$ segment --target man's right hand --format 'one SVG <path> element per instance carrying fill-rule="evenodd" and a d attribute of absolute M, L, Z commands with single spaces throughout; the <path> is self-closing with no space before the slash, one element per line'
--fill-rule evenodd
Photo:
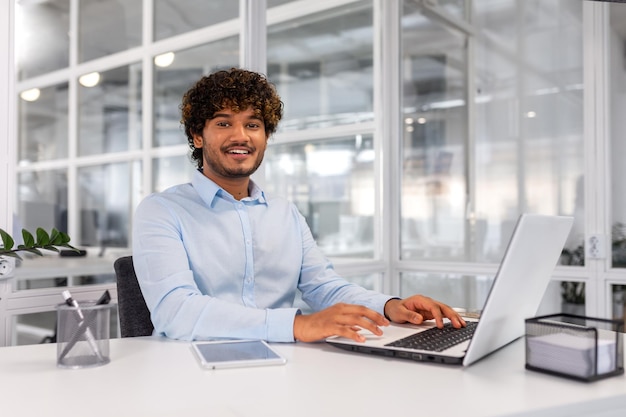
<path fill-rule="evenodd" d="M 316 341 L 332 336 L 339 336 L 348 338 L 362 343 L 366 340 L 364 336 L 358 332 L 362 329 L 367 330 L 378 336 L 382 335 L 382 331 L 379 326 L 385 326 L 389 325 L 389 321 L 382 315 L 366 307 L 358 305 L 340 303 L 321 311 L 308 315 L 295 315 L 293 328 L 295 341 L 311 342 Z"/>

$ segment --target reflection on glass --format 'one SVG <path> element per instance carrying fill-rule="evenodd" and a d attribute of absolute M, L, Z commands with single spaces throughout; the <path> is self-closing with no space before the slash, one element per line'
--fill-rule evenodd
<path fill-rule="evenodd" d="M 20 29 L 15 31 L 15 50 L 17 69 L 17 79 L 22 80 L 67 67 L 69 63 L 69 7 L 70 0 L 49 0 L 44 2 L 38 1 L 33 2 L 19 1 L 15 2 L 15 11 L 16 27 Z"/>
<path fill-rule="evenodd" d="M 581 315 L 585 315 L 586 286 L 585 282 L 577 281 L 560 281 L 561 293 L 561 312 L 570 314 Z"/>
<path fill-rule="evenodd" d="M 78 244 L 82 246 L 99 246 L 103 250 L 107 247 L 128 247 L 130 234 L 132 213 L 139 198 L 141 182 L 140 162 L 134 161 L 80 168 L 78 172 L 79 223 L 80 231 Z"/>
<path fill-rule="evenodd" d="M 487 276 L 481 275 L 467 275 L 436 273 L 405 273 L 400 274 L 400 297 L 407 297 L 414 294 L 424 294 L 441 301 L 455 308 L 460 308 L 470 312 L 480 312 L 483 308 L 494 280 L 494 275 Z M 584 282 L 565 282 L 551 281 L 548 285 L 537 312 L 538 315 L 567 312 L 585 315 L 584 292 Z M 573 303 L 566 303 L 565 288 L 577 294 L 571 294 Z M 582 291 L 582 300 L 579 292 Z"/>
<path fill-rule="evenodd" d="M 238 66 L 239 56 L 239 36 L 228 38 L 182 51 L 175 51 L 173 59 L 170 65 L 164 67 L 155 65 L 154 86 L 154 117 L 155 123 L 154 146 L 178 145 L 187 143 L 187 139 L 181 129 L 179 107 L 184 93 L 197 81 L 203 76 L 220 69 L 225 69 Z"/>
<path fill-rule="evenodd" d="M 476 5 L 476 7 L 480 7 L 479 2 L 474 2 L 470 3 L 465 0 L 438 0 L 436 4 L 443 12 L 455 18 L 460 20 L 464 20 L 470 4 Z"/>
<path fill-rule="evenodd" d="M 426 294 L 431 297 L 454 307 L 462 308 L 472 312 L 482 310 L 493 281 L 493 277 L 481 276 L 433 273 L 429 274 L 421 273 L 402 273 L 400 277 L 400 297 L 407 297 L 414 294 Z"/>
<path fill-rule="evenodd" d="M 267 0 L 266 2 L 267 8 L 269 8 L 285 4 L 296 0 Z"/>
<path fill-rule="evenodd" d="M 464 36 L 424 17 L 415 3 L 406 3 L 402 20 L 403 113 L 403 153 L 401 251 L 402 259 L 463 259 L 465 250 L 464 221 L 466 208 L 465 175 L 466 132 L 468 127 L 465 115 L 465 71 L 466 61 Z M 436 44 L 427 43 L 423 39 L 438 39 Z"/>
<path fill-rule="evenodd" d="M 615 268 L 626 268 L 626 221 L 620 219 L 620 220 L 614 222 L 612 228 L 612 235 L 611 233 L 612 240 L 611 244 L 612 258 L 612 266 Z M 618 217 L 621 213 L 618 211 L 614 212 L 614 216 Z"/>
<path fill-rule="evenodd" d="M 542 8 L 525 7 L 525 2 L 502 3 L 498 9 L 477 6 L 474 26 L 479 31 L 474 55 L 466 58 L 465 37 L 440 21 L 430 21 L 411 3 L 405 3 L 403 22 L 403 47 L 404 171 L 402 187 L 402 258 L 453 261 L 499 262 L 510 237 L 519 214 L 523 212 L 574 215 L 577 220 L 566 246 L 571 253 L 577 251 L 583 240 L 583 139 L 582 2 L 566 2 L 547 0 Z M 468 135 L 465 73 L 469 61 L 475 66 L 475 77 L 471 100 L 474 107 L 475 130 Z"/>
<path fill-rule="evenodd" d="M 239 13 L 239 1 L 210 0 L 154 0 L 155 20 L 154 28 L 155 32 L 155 40 L 159 40 L 183 33 L 202 28 L 229 20 L 237 18 Z"/>
<path fill-rule="evenodd" d="M 270 195 L 279 195 L 288 199 L 294 203 L 305 217 L 320 248 L 327 256 L 369 258 L 373 257 L 373 223 L 375 195 L 373 139 L 371 135 L 357 135 L 353 137 L 335 139 L 306 144 L 272 145 L 265 156 L 266 184 L 265 188 Z"/>
<path fill-rule="evenodd" d="M 345 279 L 350 282 L 358 285 L 369 290 L 381 291 L 382 276 L 379 274 L 373 273 L 375 274 L 371 274 L 356 276 L 344 276 Z"/>
<path fill-rule="evenodd" d="M 153 173 L 152 188 L 154 192 L 160 192 L 172 186 L 191 181 L 192 175 L 196 167 L 188 155 L 186 156 L 176 156 L 157 158 L 153 159 Z"/>
<path fill-rule="evenodd" d="M 621 284 L 619 285 L 612 285 L 612 319 L 623 319 L 626 323 L 626 285 Z"/>
<path fill-rule="evenodd" d="M 612 267 L 617 268 L 626 268 L 626 180 L 626 164 L 624 164 L 624 155 L 626 155 L 626 140 L 624 140 L 624 132 L 626 132 L 626 119 L 623 115 L 626 111 L 626 69 L 623 49 L 626 42 L 626 4 L 611 3 L 609 6 L 610 26 L 608 40 L 610 48 L 607 56 L 609 67 L 609 90 L 610 122 L 609 126 L 610 138 L 611 170 L 611 193 L 612 257 Z"/>
<path fill-rule="evenodd" d="M 574 215 L 575 223 L 566 245 L 567 251 L 576 252 L 582 244 L 584 232 L 583 176 L 584 172 L 583 119 L 583 75 L 582 2 L 567 2 L 548 0 L 541 9 L 526 6 L 525 2 L 512 3 L 504 21 L 496 25 L 492 20 L 494 11 L 486 9 L 479 15 L 477 25 L 485 34 L 489 33 L 499 45 L 510 45 L 502 49 L 484 36 L 477 49 L 477 122 L 475 174 L 476 178 L 476 219 L 486 224 L 481 236 L 481 246 L 476 247 L 477 259 L 498 260 L 512 231 L 509 227 L 521 212 Z"/>
<path fill-rule="evenodd" d="M 27 345 L 45 343 L 51 343 L 56 342 L 56 311 L 42 312 L 18 315 L 14 317 L 15 340 L 10 345 Z"/>
<path fill-rule="evenodd" d="M 19 226 L 34 232 L 39 226 L 49 231 L 53 228 L 68 233 L 67 209 L 68 205 L 68 189 L 67 172 L 64 168 L 59 170 L 37 171 L 29 171 L 18 174 L 18 218 Z"/>
<path fill-rule="evenodd" d="M 83 62 L 120 52 L 141 45 L 142 39 L 142 2 L 134 0 L 80 0 L 79 5 L 79 61 Z"/>
<path fill-rule="evenodd" d="M 140 148 L 142 135 L 141 126 L 141 86 L 142 80 L 141 65 L 139 63 L 114 69 L 101 73 L 93 73 L 85 74 L 80 78 L 79 95 L 79 127 L 78 150 L 79 156 L 92 155 L 138 149 Z"/>
<path fill-rule="evenodd" d="M 324 127 L 373 120 L 373 84 L 372 71 L 373 44 L 372 1 L 362 1 L 347 6 L 286 23 L 268 27 L 267 53 L 268 77 L 277 87 L 285 106 L 284 116 L 280 129 L 285 130 Z"/>
<path fill-rule="evenodd" d="M 63 158 L 68 157 L 68 83 L 23 92 L 18 100 L 19 123 L 18 160 L 20 164 Z"/>

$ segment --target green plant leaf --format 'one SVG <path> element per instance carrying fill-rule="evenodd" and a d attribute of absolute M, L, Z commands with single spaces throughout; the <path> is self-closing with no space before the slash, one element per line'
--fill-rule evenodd
<path fill-rule="evenodd" d="M 24 244 L 19 246 L 23 246 L 25 248 L 31 248 L 35 246 L 35 240 L 33 236 L 30 232 L 25 229 L 22 229 L 22 233 Z"/>
<path fill-rule="evenodd" d="M 63 242 L 63 237 L 56 228 L 51 229 L 50 238 L 50 245 L 61 245 L 65 242 Z"/>
<path fill-rule="evenodd" d="M 40 227 L 36 229 L 37 241 L 37 245 L 42 247 L 48 245 L 50 242 L 50 237 L 46 231 L 42 228 Z"/>
<path fill-rule="evenodd" d="M 62 239 L 60 245 L 64 245 L 70 242 L 70 236 L 63 232 L 59 232 L 61 236 Z"/>
<path fill-rule="evenodd" d="M 0 235 L 1 237 L 4 250 L 11 250 L 13 247 L 15 242 L 14 241 L 10 235 L 2 229 L 0 227 Z"/>
<path fill-rule="evenodd" d="M 42 247 L 42 249 L 51 250 L 49 251 L 59 252 L 59 249 L 57 247 L 50 245 L 46 245 Z"/>
<path fill-rule="evenodd" d="M 59 248 L 67 248 L 79 252 L 80 250 L 69 244 L 70 238 L 68 234 L 58 231 L 55 227 L 51 230 L 50 234 L 41 227 L 36 229 L 36 241 L 32 233 L 25 229 L 21 229 L 24 243 L 18 245 L 14 249 L 15 241 L 5 230 L 0 229 L 0 235 L 3 247 L 0 247 L 0 257 L 5 256 L 22 259 L 17 253 L 21 251 L 29 252 L 39 256 L 43 256 L 41 249 L 56 252 L 60 252 Z"/>

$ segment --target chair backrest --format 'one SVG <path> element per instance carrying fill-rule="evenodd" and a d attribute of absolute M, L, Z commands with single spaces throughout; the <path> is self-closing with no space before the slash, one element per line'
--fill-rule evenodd
<path fill-rule="evenodd" d="M 125 256 L 117 259 L 114 263 L 117 282 L 118 310 L 120 325 L 121 336 L 126 337 L 147 336 L 152 335 L 154 328 L 150 317 L 150 313 L 138 283 L 133 264 L 132 256 Z"/>

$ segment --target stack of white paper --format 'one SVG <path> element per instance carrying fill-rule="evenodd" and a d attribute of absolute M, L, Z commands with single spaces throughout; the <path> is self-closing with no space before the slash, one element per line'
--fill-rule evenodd
<path fill-rule="evenodd" d="M 557 333 L 527 338 L 527 363 L 535 367 L 570 375 L 586 378 L 596 375 L 595 338 L 581 337 L 566 333 Z M 597 349 L 597 376 L 615 370 L 616 344 L 614 340 L 599 339 Z"/>

